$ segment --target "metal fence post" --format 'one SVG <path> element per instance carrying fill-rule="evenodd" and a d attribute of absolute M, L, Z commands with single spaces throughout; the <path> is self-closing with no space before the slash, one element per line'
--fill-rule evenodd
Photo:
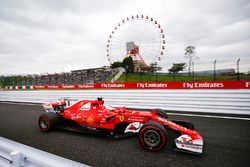
<path fill-rule="evenodd" d="M 214 81 L 216 81 L 216 58 L 214 61 Z"/>
<path fill-rule="evenodd" d="M 240 57 L 237 61 L 237 80 L 240 80 L 240 76 L 239 67 Z"/>

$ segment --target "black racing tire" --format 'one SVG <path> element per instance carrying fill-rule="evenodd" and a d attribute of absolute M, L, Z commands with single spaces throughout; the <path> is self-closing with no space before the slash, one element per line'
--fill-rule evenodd
<path fill-rule="evenodd" d="M 44 114 L 41 114 L 38 120 L 38 125 L 40 129 L 44 132 L 48 132 L 52 130 L 57 126 L 59 121 L 58 118 L 57 114 L 52 112 L 48 112 Z"/>
<path fill-rule="evenodd" d="M 152 111 L 156 111 L 156 115 L 162 118 L 167 119 L 168 117 L 167 112 L 161 109 L 155 109 Z"/>
<path fill-rule="evenodd" d="M 139 141 L 142 147 L 147 150 L 150 151 L 159 151 L 163 149 L 166 144 L 166 143 L 167 132 L 164 126 L 157 122 L 151 121 L 149 121 L 143 125 L 139 132 Z"/>

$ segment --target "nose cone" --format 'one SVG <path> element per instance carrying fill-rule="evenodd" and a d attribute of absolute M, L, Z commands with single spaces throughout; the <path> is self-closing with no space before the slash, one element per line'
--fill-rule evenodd
<path fill-rule="evenodd" d="M 193 140 L 192 139 L 189 135 L 183 135 L 179 136 L 179 137 L 175 139 L 175 143 L 178 151 L 181 151 L 193 153 L 197 153 L 199 154 L 203 153 L 203 139 L 199 139 Z"/>

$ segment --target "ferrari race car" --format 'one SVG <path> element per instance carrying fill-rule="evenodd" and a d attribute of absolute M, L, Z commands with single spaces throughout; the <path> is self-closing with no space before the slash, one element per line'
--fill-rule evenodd
<path fill-rule="evenodd" d="M 167 114 L 164 110 L 158 109 L 153 110 L 150 112 L 129 110 L 124 107 L 118 108 L 114 108 L 110 106 L 105 106 L 102 98 L 97 98 L 97 100 L 75 100 L 63 98 L 56 102 L 47 103 L 43 104 L 46 113 L 40 115 L 38 122 L 40 129 L 44 132 L 48 132 L 55 128 L 59 128 L 90 133 L 103 134 L 103 135 L 112 136 L 116 138 L 133 135 L 137 134 L 142 147 L 150 151 L 158 151 L 164 148 L 167 140 L 167 130 L 171 130 L 178 133 L 180 135 L 175 140 L 175 150 L 199 154 L 203 153 L 203 139 L 200 134 L 194 131 L 194 125 L 189 122 L 174 120 L 168 120 Z"/>

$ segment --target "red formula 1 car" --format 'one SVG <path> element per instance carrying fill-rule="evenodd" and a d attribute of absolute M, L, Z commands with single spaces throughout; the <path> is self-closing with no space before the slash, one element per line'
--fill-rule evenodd
<path fill-rule="evenodd" d="M 169 129 L 180 134 L 175 140 L 175 149 L 182 151 L 201 154 L 203 151 L 203 138 L 195 131 L 192 123 L 183 121 L 177 121 L 175 120 L 171 121 L 167 119 L 167 114 L 164 110 L 157 109 L 150 111 L 152 112 L 128 110 L 124 107 L 120 108 L 112 108 L 104 105 L 102 98 L 97 98 L 97 100 L 82 100 L 76 101 L 69 99 L 62 99 L 57 102 L 43 104 L 46 113 L 40 115 L 38 122 L 40 128 L 43 132 L 47 132 L 57 127 L 86 132 L 96 133 L 117 137 L 129 136 L 134 134 L 138 134 L 140 143 L 146 150 L 153 151 L 161 150 L 165 146 L 167 139 L 167 130 Z"/>

